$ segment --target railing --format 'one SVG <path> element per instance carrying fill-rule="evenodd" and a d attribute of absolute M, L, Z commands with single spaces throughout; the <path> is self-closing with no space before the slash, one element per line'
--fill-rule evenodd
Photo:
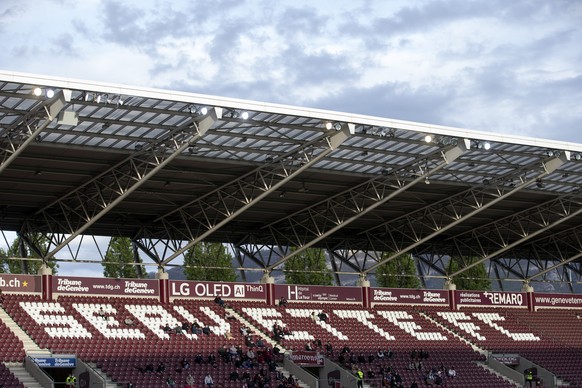
<path fill-rule="evenodd" d="M 26 355 L 24 362 L 24 367 L 28 373 L 32 376 L 44 387 L 48 387 L 53 388 L 55 387 L 55 383 L 51 376 L 50 376 L 32 359 L 30 355 Z"/>
<path fill-rule="evenodd" d="M 310 388 L 319 388 L 319 379 L 289 359 L 288 354 L 286 354 L 283 361 L 284 368 L 300 380 L 307 384 Z"/>

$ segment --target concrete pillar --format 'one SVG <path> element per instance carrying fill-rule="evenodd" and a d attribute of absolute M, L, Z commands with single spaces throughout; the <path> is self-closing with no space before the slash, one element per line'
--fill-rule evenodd
<path fill-rule="evenodd" d="M 266 293 L 266 302 L 267 304 L 272 306 L 276 305 L 275 295 L 274 290 L 274 285 L 275 281 L 274 277 L 271 276 L 270 272 L 265 272 L 261 279 L 261 283 L 265 285 Z"/>
<path fill-rule="evenodd" d="M 52 269 L 43 263 L 39 269 L 38 274 L 41 278 L 41 297 L 43 301 L 52 301 L 53 297 L 52 289 L 53 277 Z"/>
<path fill-rule="evenodd" d="M 162 304 L 168 304 L 170 300 L 169 276 L 165 271 L 164 268 L 159 268 L 156 274 L 156 278 L 159 282 L 159 288 L 160 292 L 159 299 Z"/>
<path fill-rule="evenodd" d="M 455 296 L 456 294 L 456 284 L 451 280 L 453 279 L 447 279 L 445 282 L 444 289 L 448 290 L 449 298 L 449 307 L 452 311 L 457 309 Z"/>

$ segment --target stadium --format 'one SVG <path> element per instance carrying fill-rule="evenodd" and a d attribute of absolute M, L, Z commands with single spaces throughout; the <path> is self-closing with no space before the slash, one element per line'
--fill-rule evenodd
<path fill-rule="evenodd" d="M 50 387 L 54 386 L 113 387 L 207 386 L 228 387 L 380 387 L 441 386 L 454 387 L 582 387 L 580 293 L 582 145 L 292 106 L 0 71 L 0 229 L 5 242 L 10 234 L 18 236 L 18 247 L 3 259 L 11 273 L 0 273 L 2 296 L 0 381 L 4 387 Z M 172 270 L 184 267 L 184 254 L 201 242 L 224 244 L 234 255 L 235 283 L 173 279 Z M 140 278 L 60 275 L 58 269 L 108 265 L 99 245 L 113 237 L 130 238 Z M 313 249 L 323 250 L 335 286 L 285 284 L 285 264 Z M 377 270 L 405 255 L 414 259 L 418 289 L 377 287 Z M 455 281 L 477 267 L 486 268 L 490 290 L 458 290 Z M 156 274 L 152 280 L 142 272 L 149 268 Z M 202 266 L 219 271 L 212 261 Z"/>

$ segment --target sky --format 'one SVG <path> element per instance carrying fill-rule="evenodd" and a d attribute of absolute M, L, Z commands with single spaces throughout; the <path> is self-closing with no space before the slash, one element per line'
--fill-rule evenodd
<path fill-rule="evenodd" d="M 315 1 L 233 0 L 198 1 L 192 0 L 151 0 L 129 1 L 96 0 L 1 0 L 0 5 L 0 70 L 5 70 L 136 86 L 149 87 L 309 107 L 501 133 L 582 143 L 582 0 L 436 0 L 414 1 L 319 0 Z"/>
<path fill-rule="evenodd" d="M 319 0 L 315 1 L 231 0 L 204 1 L 186 0 L 151 0 L 129 1 L 97 0 L 1 0 L 0 5 L 0 69 L 70 78 L 166 89 L 317 108 L 495 132 L 582 143 L 582 0 L 449 0 L 403 1 Z"/>

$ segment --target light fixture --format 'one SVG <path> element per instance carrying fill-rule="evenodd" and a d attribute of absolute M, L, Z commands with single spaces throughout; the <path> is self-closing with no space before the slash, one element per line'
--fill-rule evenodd
<path fill-rule="evenodd" d="M 484 185 L 489 185 L 490 183 L 490 182 L 489 178 L 484 178 L 482 182 Z"/>
<path fill-rule="evenodd" d="M 577 153 L 573 155 L 574 160 L 578 161 L 582 160 L 582 155 L 578 153 Z"/>
<path fill-rule="evenodd" d="M 143 149 L 143 145 L 138 143 L 139 144 L 137 144 L 134 146 L 135 150 L 139 152 L 140 151 Z"/>
<path fill-rule="evenodd" d="M 390 171 L 388 169 L 384 168 L 381 170 L 381 174 L 384 176 L 388 176 L 390 173 Z"/>
<path fill-rule="evenodd" d="M 268 155 L 265 160 L 266 163 L 273 163 L 274 159 L 271 155 Z"/>
<path fill-rule="evenodd" d="M 428 135 L 425 135 L 424 140 L 427 144 L 428 143 L 432 142 L 433 139 L 431 135 L 430 134 L 426 134 Z"/>
<path fill-rule="evenodd" d="M 337 122 L 334 125 L 333 123 L 333 128 L 337 131 L 339 131 L 343 128 L 342 127 L 341 123 Z"/>
<path fill-rule="evenodd" d="M 55 94 L 54 90 L 52 89 L 47 89 L 46 92 L 46 97 L 49 98 L 53 98 Z"/>
<path fill-rule="evenodd" d="M 488 142 L 484 142 L 483 145 L 483 149 L 488 150 L 491 148 L 491 144 Z"/>
<path fill-rule="evenodd" d="M 544 188 L 545 186 L 545 184 L 542 179 L 537 179 L 536 182 L 536 186 L 539 188 Z"/>
<path fill-rule="evenodd" d="M 424 183 L 428 185 L 431 183 L 428 176 L 424 178 L 426 179 L 425 180 Z"/>
<path fill-rule="evenodd" d="M 33 94 L 38 97 L 40 97 L 42 94 L 42 89 L 39 87 L 37 87 L 33 89 Z"/>
<path fill-rule="evenodd" d="M 241 117 L 244 121 L 245 120 L 249 118 L 249 113 L 245 111 L 243 113 L 242 111 Z"/>
<path fill-rule="evenodd" d="M 333 125 L 331 122 L 326 122 L 325 124 L 325 128 L 328 130 L 332 129 Z"/>

